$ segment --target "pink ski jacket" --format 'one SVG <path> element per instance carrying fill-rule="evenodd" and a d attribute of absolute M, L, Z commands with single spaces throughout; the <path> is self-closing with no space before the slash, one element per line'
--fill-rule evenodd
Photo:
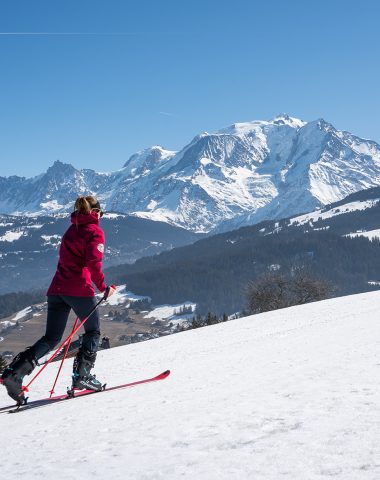
<path fill-rule="evenodd" d="M 97 289 L 102 293 L 106 288 L 104 281 L 104 275 L 102 271 L 102 261 L 105 240 L 103 231 L 99 226 L 99 219 L 96 213 L 92 212 L 85 214 L 74 212 L 71 216 L 71 225 L 63 236 L 60 248 L 59 260 L 56 273 L 48 290 L 47 295 L 60 295 L 93 297 L 95 293 L 92 282 L 96 285 Z"/>

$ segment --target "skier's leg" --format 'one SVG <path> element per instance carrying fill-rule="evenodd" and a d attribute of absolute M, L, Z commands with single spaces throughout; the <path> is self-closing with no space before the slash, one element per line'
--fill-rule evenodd
<path fill-rule="evenodd" d="M 83 334 L 81 347 L 91 352 L 97 352 L 100 338 L 100 322 L 98 310 L 95 310 L 86 321 L 84 325 L 85 334 Z M 64 300 L 69 304 L 81 321 L 87 316 L 96 305 L 96 301 L 95 297 L 83 297 L 63 296 Z"/>
<path fill-rule="evenodd" d="M 69 304 L 64 301 L 63 297 L 56 295 L 48 295 L 48 309 L 45 335 L 38 340 L 32 347 L 36 358 L 39 359 L 55 348 L 62 338 L 67 322 L 71 308 Z"/>
<path fill-rule="evenodd" d="M 10 364 L 6 367 L 1 377 L 3 385 L 6 387 L 8 395 L 19 404 L 23 404 L 26 400 L 23 392 L 22 391 L 22 384 L 23 378 L 31 373 L 37 364 L 37 360 L 35 357 L 31 347 L 28 347 L 26 350 L 17 354 Z"/>
<path fill-rule="evenodd" d="M 82 342 L 80 348 L 74 361 L 73 370 L 73 388 L 80 389 L 102 390 L 102 383 L 93 375 L 90 372 L 94 366 L 100 337 L 100 329 L 99 314 L 96 309 L 87 320 L 84 325 L 85 333 L 82 338 Z M 64 296 L 65 300 L 69 303 L 79 318 L 83 320 L 94 307 L 96 302 L 94 297 L 70 297 Z"/>
<path fill-rule="evenodd" d="M 48 311 L 46 331 L 45 335 L 32 346 L 17 355 L 10 364 L 4 371 L 1 377 L 9 395 L 18 403 L 22 403 L 26 400 L 24 394 L 21 394 L 22 390 L 22 382 L 24 377 L 31 374 L 33 370 L 38 363 L 37 360 L 43 356 L 57 345 L 63 334 L 67 321 L 68 316 L 71 308 L 66 304 L 57 296 L 48 296 Z"/>

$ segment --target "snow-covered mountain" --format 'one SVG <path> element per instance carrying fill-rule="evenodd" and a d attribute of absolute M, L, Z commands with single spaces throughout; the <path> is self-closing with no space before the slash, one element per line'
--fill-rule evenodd
<path fill-rule="evenodd" d="M 146 342 L 99 352 L 95 370 L 98 377 L 110 386 L 151 377 L 169 368 L 172 374 L 165 380 L 128 389 L 106 392 L 29 410 L 15 414 L 1 413 L 2 477 L 11 480 L 26 478 L 89 479 L 178 480 L 278 480 L 285 477 L 294 480 L 317 480 L 331 478 L 338 480 L 377 480 L 379 476 L 378 420 L 379 406 L 380 324 L 378 320 L 380 293 L 376 292 L 309 304 L 257 315 Z M 59 366 L 57 362 L 47 369 L 31 387 L 29 394 L 31 400 L 48 396 Z M 72 362 L 70 358 L 64 365 L 56 391 L 63 394 L 70 381 Z M 0 386 L 0 406 L 11 404 L 4 388 Z"/>
<path fill-rule="evenodd" d="M 169 151 L 157 146 L 147 149 L 132 156 L 120 171 L 108 173 L 97 173 L 91 170 L 80 170 L 58 161 L 44 174 L 28 179 L 17 177 L 0 178 L 0 212 L 15 214 L 19 213 L 38 214 L 70 210 L 78 193 L 96 193 L 108 210 L 127 213 L 184 227 L 197 232 L 209 232 L 213 230 L 231 230 L 237 227 L 311 211 L 318 207 L 337 201 L 354 192 L 380 185 L 380 147 L 377 143 L 357 137 L 348 132 L 340 131 L 321 119 L 309 123 L 281 114 L 272 120 L 238 123 L 214 133 L 204 133 L 197 136 L 179 152 Z"/>
<path fill-rule="evenodd" d="M 106 234 L 106 252 L 104 260 L 104 267 L 116 266 L 106 273 L 110 282 L 126 282 L 125 275 L 128 270 L 128 281 L 131 281 L 129 264 L 143 257 L 148 257 L 137 262 L 149 278 L 152 265 L 168 259 L 168 265 L 160 264 L 163 269 L 172 268 L 174 263 L 184 261 L 188 262 L 185 271 L 195 278 L 201 277 L 203 281 L 197 282 L 197 286 L 210 300 L 214 286 L 215 277 L 207 287 L 201 285 L 207 275 L 207 271 L 197 272 L 193 268 L 199 266 L 198 258 L 202 258 L 202 269 L 206 260 L 221 258 L 217 270 L 220 274 L 228 264 L 225 260 L 231 253 L 232 248 L 240 253 L 233 262 L 238 276 L 235 280 L 238 286 L 242 272 L 250 264 L 249 253 L 254 246 L 259 249 L 261 260 L 269 265 L 276 262 L 272 259 L 274 252 L 267 251 L 268 259 L 263 258 L 261 240 L 276 249 L 272 232 L 283 235 L 297 244 L 300 253 L 304 250 L 303 244 L 309 240 L 301 238 L 303 233 L 324 232 L 337 236 L 336 242 L 340 242 L 339 237 L 348 237 L 364 236 L 370 238 L 380 238 L 380 186 L 350 194 L 344 199 L 309 213 L 283 219 L 262 222 L 242 229 L 237 229 L 218 235 L 212 235 L 190 247 L 178 251 L 176 247 L 192 244 L 204 236 L 165 223 L 123 214 L 106 213 L 101 222 Z M 68 225 L 67 214 L 58 214 L 53 216 L 18 216 L 0 215 L 0 289 L 2 293 L 32 290 L 46 287 L 55 271 L 61 237 Z M 140 291 L 144 295 L 146 285 L 159 287 L 162 281 L 154 274 L 143 289 L 139 284 Z M 378 281 L 378 274 L 368 271 L 365 275 L 368 281 Z M 371 257 L 371 247 L 367 246 L 362 247 L 362 253 L 367 250 L 367 256 Z M 227 304 L 233 303 L 231 297 L 232 288 L 227 288 L 231 296 L 227 299 L 223 297 Z M 188 279 L 187 275 L 181 277 L 180 284 L 184 285 Z M 330 250 L 329 242 L 321 237 L 321 242 Z M 183 301 L 187 298 L 171 298 L 170 302 Z M 169 276 L 177 275 L 178 264 Z M 231 277 L 231 271 L 223 273 L 222 277 Z M 163 255 L 154 255 L 167 250 L 173 250 Z M 162 297 L 159 302 L 165 302 L 170 300 Z M 249 273 L 253 275 L 253 270 L 249 267 Z M 355 291 L 365 291 L 359 288 Z"/>

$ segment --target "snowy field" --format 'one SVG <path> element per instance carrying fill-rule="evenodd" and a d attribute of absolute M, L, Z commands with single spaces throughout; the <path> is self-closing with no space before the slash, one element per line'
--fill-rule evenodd
<path fill-rule="evenodd" d="M 97 376 L 111 385 L 153 376 L 170 367 L 173 374 L 166 380 L 129 389 L 102 393 L 15 414 L 0 414 L 1 479 L 108 479 L 276 480 L 315 480 L 328 479 L 351 480 L 380 480 L 380 393 L 380 292 L 371 292 L 277 311 L 100 352 L 96 368 Z M 59 365 L 55 365 L 34 384 L 31 399 L 47 395 Z M 67 361 L 57 393 L 63 391 L 70 378 L 71 361 Z M 0 406 L 10 403 L 4 388 L 0 387 Z"/>
<path fill-rule="evenodd" d="M 151 318 L 151 317 L 156 319 L 170 322 L 174 325 L 180 324 L 192 319 L 195 315 L 196 303 L 188 301 L 179 304 L 171 305 L 161 305 L 157 307 L 145 314 L 144 318 Z M 185 314 L 176 314 L 184 307 L 191 307 L 192 310 L 191 313 Z"/>
<path fill-rule="evenodd" d="M 291 219 L 290 218 L 289 225 L 297 224 L 302 225 L 311 222 L 316 222 L 320 219 L 324 220 L 335 217 L 335 216 L 345 214 L 350 212 L 361 211 L 374 207 L 379 201 L 379 199 L 374 199 L 376 200 L 358 201 L 350 202 L 345 204 L 338 207 L 331 208 L 325 211 L 318 209 L 313 212 L 298 216 Z"/>
<path fill-rule="evenodd" d="M 363 232 L 364 231 L 358 232 L 357 232 L 346 235 L 352 238 L 360 236 L 365 237 L 372 241 L 372 240 L 376 239 L 379 240 L 380 238 L 380 229 L 376 229 L 376 230 L 367 231 Z"/>
<path fill-rule="evenodd" d="M 107 304 L 113 306 L 120 305 L 125 303 L 129 303 L 132 301 L 150 299 L 150 297 L 137 295 L 131 292 L 126 290 L 126 285 L 120 285 L 116 286 L 116 290 L 114 294 L 107 300 Z M 98 298 L 100 298 L 102 294 L 98 294 Z"/>

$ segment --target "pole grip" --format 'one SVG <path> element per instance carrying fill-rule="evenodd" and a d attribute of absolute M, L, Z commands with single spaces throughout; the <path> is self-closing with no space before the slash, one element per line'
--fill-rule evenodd
<path fill-rule="evenodd" d="M 110 290 L 111 288 L 115 289 L 116 287 L 116 286 L 112 284 L 111 286 L 107 286 L 103 296 L 103 300 L 106 301 L 109 295 Z"/>

